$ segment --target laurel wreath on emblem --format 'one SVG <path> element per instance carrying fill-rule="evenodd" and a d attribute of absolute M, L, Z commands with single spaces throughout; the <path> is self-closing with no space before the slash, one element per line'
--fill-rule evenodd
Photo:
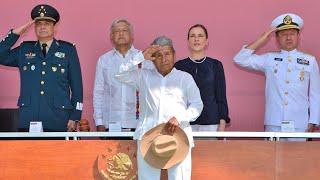
<path fill-rule="evenodd" d="M 135 164 L 132 160 L 133 157 L 130 158 L 130 153 L 119 152 L 113 155 L 111 154 L 108 155 L 106 154 L 102 154 L 98 156 L 98 169 L 100 174 L 103 179 L 108 180 L 136 180 L 137 178 L 137 171 L 135 166 L 134 168 L 134 164 Z"/>

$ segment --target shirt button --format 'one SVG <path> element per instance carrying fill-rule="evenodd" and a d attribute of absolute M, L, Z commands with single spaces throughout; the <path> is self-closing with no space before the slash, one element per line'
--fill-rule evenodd
<path fill-rule="evenodd" d="M 285 92 L 285 95 L 288 95 L 288 92 Z"/>
<path fill-rule="evenodd" d="M 287 72 L 291 72 L 291 69 L 288 69 Z"/>
<path fill-rule="evenodd" d="M 45 84 L 44 83 L 44 81 L 41 81 L 41 85 Z"/>
<path fill-rule="evenodd" d="M 45 71 L 42 71 L 42 75 L 45 75 Z"/>
<path fill-rule="evenodd" d="M 288 104 L 288 102 L 284 102 L 284 105 L 287 106 Z"/>
<path fill-rule="evenodd" d="M 289 84 L 289 81 L 287 79 L 286 84 Z"/>
<path fill-rule="evenodd" d="M 24 103 L 20 104 L 23 106 L 24 106 Z"/>
<path fill-rule="evenodd" d="M 43 95 L 44 95 L 44 91 L 41 91 L 40 94 Z"/>
<path fill-rule="evenodd" d="M 65 106 L 62 106 L 62 108 L 65 108 Z"/>
<path fill-rule="evenodd" d="M 45 60 L 43 63 L 42 61 L 42 65 L 46 65 L 46 64 Z"/>

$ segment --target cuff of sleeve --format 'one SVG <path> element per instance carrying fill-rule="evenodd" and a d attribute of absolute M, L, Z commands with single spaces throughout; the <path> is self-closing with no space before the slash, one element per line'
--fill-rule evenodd
<path fill-rule="evenodd" d="M 135 68 L 136 66 L 137 65 L 143 62 L 144 61 L 145 61 L 144 57 L 141 51 L 135 55 L 132 59 L 132 60 L 129 61 L 129 63 L 125 63 L 120 65 L 119 72 L 120 73 L 122 73 L 130 70 L 131 69 Z M 119 75 L 117 74 L 114 76 L 116 77 Z"/>
<path fill-rule="evenodd" d="M 20 35 L 13 33 L 13 29 L 12 29 L 7 33 L 6 37 L 5 37 L 0 41 L 5 41 L 11 45 L 15 44 L 15 42 L 19 39 Z"/>
<path fill-rule="evenodd" d="M 95 124 L 96 126 L 103 125 L 102 119 L 95 119 Z"/>
<path fill-rule="evenodd" d="M 307 123 L 312 124 L 319 125 L 319 122 L 317 121 L 308 120 L 310 121 Z"/>
<path fill-rule="evenodd" d="M 151 69 L 156 69 L 153 62 L 151 61 L 144 61 L 142 64 L 142 69 L 148 69 L 153 70 Z"/>
<path fill-rule="evenodd" d="M 243 51 L 249 54 L 253 54 L 254 52 L 254 50 L 248 48 L 247 49 L 248 45 L 244 45 L 242 48 L 242 52 Z"/>
<path fill-rule="evenodd" d="M 142 51 L 141 51 L 135 55 L 133 59 L 135 65 L 137 65 L 142 62 L 145 61 L 144 56 Z"/>
<path fill-rule="evenodd" d="M 12 29 L 8 32 L 7 37 L 13 37 L 18 39 L 20 36 L 19 34 L 15 34 L 13 31 L 13 29 Z"/>
<path fill-rule="evenodd" d="M 76 120 L 74 121 L 79 120 L 81 119 L 81 114 L 82 112 L 78 110 L 73 110 L 75 111 L 71 114 L 69 119 L 72 120 Z"/>
<path fill-rule="evenodd" d="M 225 121 L 227 124 L 230 123 L 230 118 L 227 116 L 223 116 L 219 118 L 219 122 L 221 119 L 225 120 Z"/>
<path fill-rule="evenodd" d="M 181 124 L 184 122 L 184 119 L 182 115 L 175 115 L 174 117 L 176 118 L 180 125 Z"/>

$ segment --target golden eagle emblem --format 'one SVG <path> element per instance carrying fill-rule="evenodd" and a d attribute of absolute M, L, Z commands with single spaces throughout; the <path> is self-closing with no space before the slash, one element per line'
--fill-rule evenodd
<path fill-rule="evenodd" d="M 134 152 L 130 152 L 130 150 L 126 150 L 129 152 L 125 154 L 125 151 L 120 151 L 114 152 L 110 149 L 109 148 L 109 153 L 99 155 L 98 160 L 98 166 L 99 172 L 102 177 L 103 178 L 107 180 L 135 180 L 137 179 L 137 175 L 136 158 L 136 153 Z M 126 149 L 130 149 L 129 147 Z"/>

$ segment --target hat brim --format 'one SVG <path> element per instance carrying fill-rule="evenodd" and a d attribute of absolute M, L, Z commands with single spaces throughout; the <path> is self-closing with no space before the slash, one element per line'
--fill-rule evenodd
<path fill-rule="evenodd" d="M 55 22 L 57 21 L 53 18 L 49 17 L 38 17 L 34 18 L 35 21 L 44 20 L 49 20 Z"/>
<path fill-rule="evenodd" d="M 278 31 L 290 29 L 296 29 L 300 30 L 300 27 L 295 25 L 283 25 L 285 26 L 278 27 L 277 30 Z"/>
<path fill-rule="evenodd" d="M 165 125 L 164 123 L 163 123 L 146 132 L 142 138 L 140 148 L 142 156 L 147 163 L 152 166 L 158 169 L 167 169 L 183 161 L 186 157 L 189 152 L 190 148 L 190 146 L 188 138 L 186 134 L 182 129 L 178 127 L 175 131 L 173 135 L 176 138 L 177 146 L 176 152 L 171 157 L 167 158 L 160 157 L 156 156 L 152 153 L 152 149 L 151 146 L 153 141 L 156 137 L 160 135 L 167 134 L 165 130 L 164 131 Z"/>

